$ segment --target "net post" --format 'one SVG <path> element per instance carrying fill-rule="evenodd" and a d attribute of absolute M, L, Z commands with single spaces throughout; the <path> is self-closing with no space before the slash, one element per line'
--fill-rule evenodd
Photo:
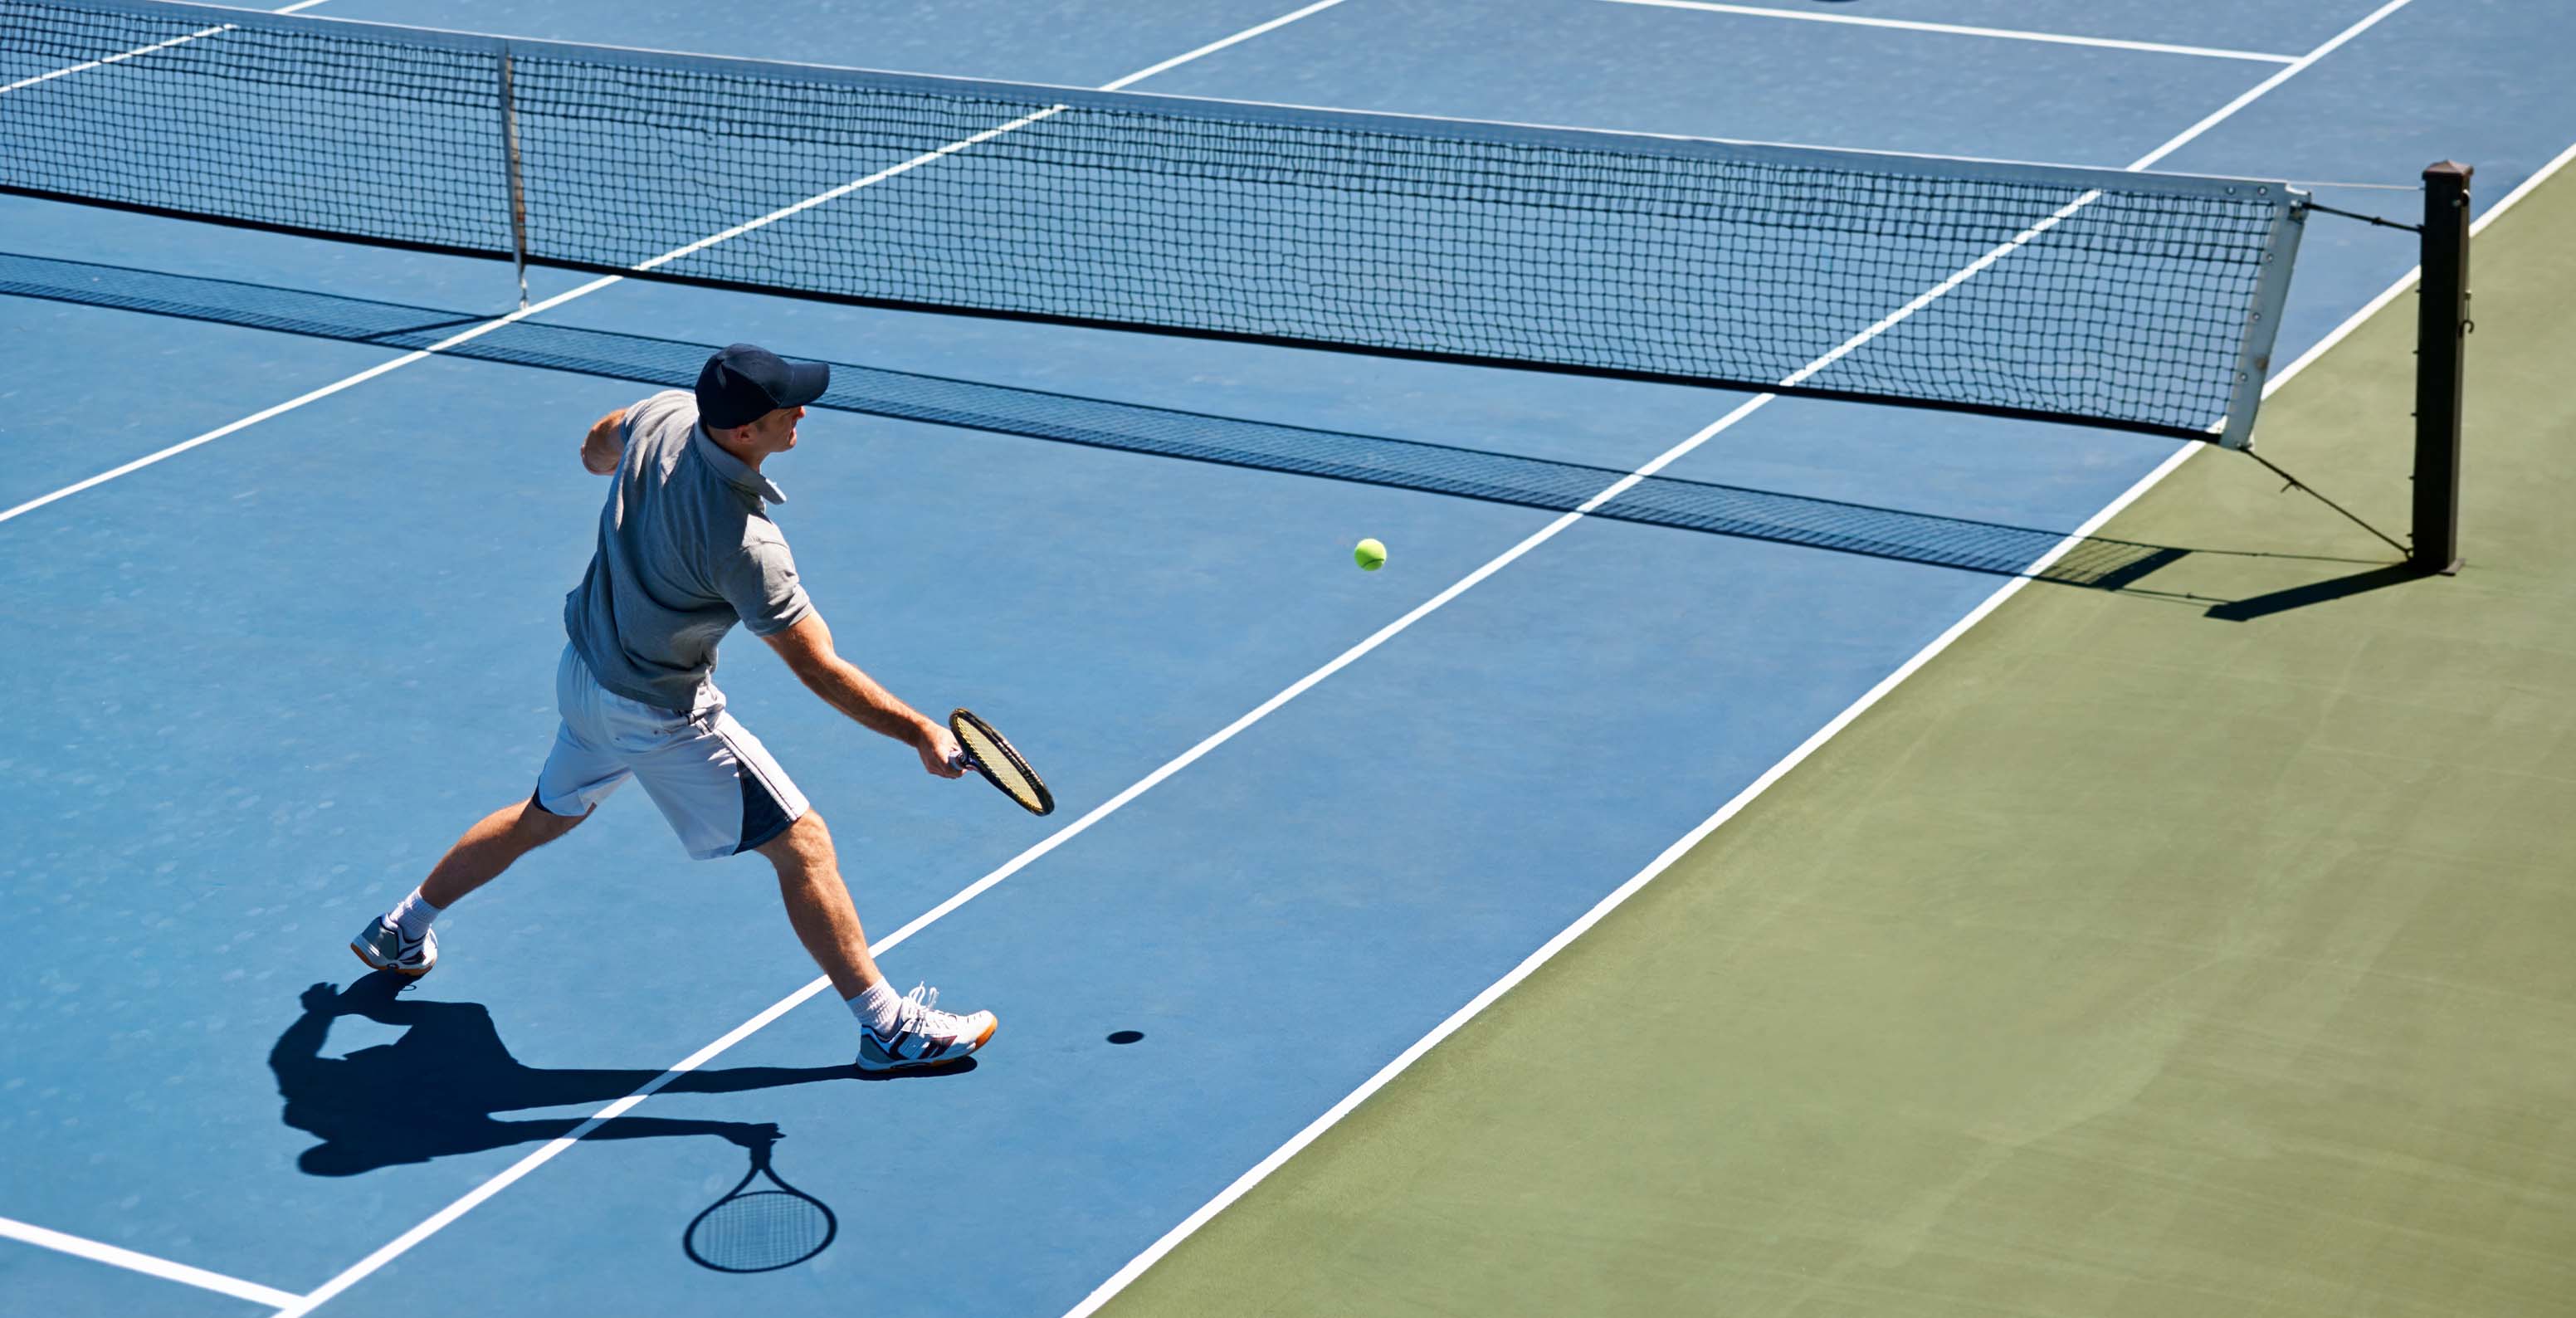
<path fill-rule="evenodd" d="M 2419 305 L 2411 564 L 2424 573 L 2450 575 L 2460 571 L 2457 534 L 2466 336 L 2474 329 L 2469 316 L 2470 183 L 2473 167 L 2449 160 L 2429 165 L 2422 174 L 2425 200 Z"/>
<path fill-rule="evenodd" d="M 498 92 L 512 233 L 512 251 L 519 292 L 519 307 L 524 311 L 529 305 L 525 271 L 527 250 L 525 196 L 513 82 L 513 56 L 505 43 L 498 54 Z"/>

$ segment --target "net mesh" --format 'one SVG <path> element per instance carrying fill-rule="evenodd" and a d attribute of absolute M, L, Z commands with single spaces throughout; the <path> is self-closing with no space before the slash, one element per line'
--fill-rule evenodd
<path fill-rule="evenodd" d="M 831 387 L 817 407 L 1136 453 L 1376 485 L 1556 511 L 1574 510 L 1626 475 L 1617 469 L 1456 446 L 1282 424 L 834 362 Z M 439 348 L 446 356 L 610 377 L 664 387 L 691 388 L 713 345 L 519 320 L 458 341 L 457 335 L 487 324 L 487 316 L 190 276 L 0 253 L 0 294 L 171 316 L 400 349 Z M 1989 573 L 2021 574 L 2064 539 L 2065 531 L 1950 517 L 1658 475 L 1635 483 L 1592 516 Z M 2053 581 L 2116 589 L 2167 565 L 2184 551 L 2163 546 L 2087 537 L 2038 573 Z"/>
<path fill-rule="evenodd" d="M 1886 399 L 2198 435 L 2225 420 L 2248 367 L 2247 327 L 2290 205 L 2281 188 L 2066 171 L 1932 166 L 1890 158 L 935 80 L 513 41 L 506 121 L 498 40 L 176 5 L 0 1 L 0 185 L 13 190 L 449 251 L 506 256 L 514 251 L 507 127 L 515 126 L 530 261 L 839 299 L 1477 362 Z"/>
<path fill-rule="evenodd" d="M 793 1192 L 757 1190 L 736 1194 L 714 1206 L 694 1221 L 685 1238 L 686 1249 L 704 1266 L 734 1272 L 766 1271 L 791 1266 L 813 1256 L 828 1244 L 834 1234 L 834 1223 L 819 1203 Z"/>

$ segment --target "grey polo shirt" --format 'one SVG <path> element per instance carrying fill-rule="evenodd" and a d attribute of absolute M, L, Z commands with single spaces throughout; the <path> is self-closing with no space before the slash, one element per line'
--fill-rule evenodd
<path fill-rule="evenodd" d="M 693 394 L 675 390 L 656 394 L 628 409 L 623 422 L 624 451 L 600 519 L 596 553 L 580 585 L 567 596 L 564 618 L 570 642 L 603 688 L 632 700 L 682 713 L 694 711 L 715 663 L 717 642 L 739 621 L 758 637 L 782 631 L 814 612 L 783 537 L 768 515 L 765 504 L 785 501 L 775 485 L 715 444 L 699 426 Z"/>

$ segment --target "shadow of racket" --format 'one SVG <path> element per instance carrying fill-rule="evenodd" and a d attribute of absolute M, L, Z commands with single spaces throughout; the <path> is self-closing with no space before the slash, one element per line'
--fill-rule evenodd
<path fill-rule="evenodd" d="M 770 1166 L 775 1137 L 755 1141 L 750 1147 L 750 1169 L 728 1194 L 693 1218 L 684 1235 L 684 1251 L 693 1262 L 710 1269 L 730 1273 L 756 1273 L 786 1268 L 809 1260 L 829 1246 L 837 1235 L 837 1218 L 826 1205 L 780 1180 Z"/>

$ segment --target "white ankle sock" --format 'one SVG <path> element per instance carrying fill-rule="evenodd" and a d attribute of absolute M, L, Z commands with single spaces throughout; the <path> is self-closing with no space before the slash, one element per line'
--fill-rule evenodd
<path fill-rule="evenodd" d="M 903 997 L 893 990 L 889 982 L 882 979 L 860 995 L 845 1001 L 859 1022 L 872 1030 L 881 1038 L 893 1035 L 897 1029 Z"/>
<path fill-rule="evenodd" d="M 424 936 L 443 909 L 429 903 L 423 896 L 417 887 L 389 913 L 387 918 L 406 940 L 416 940 Z"/>

